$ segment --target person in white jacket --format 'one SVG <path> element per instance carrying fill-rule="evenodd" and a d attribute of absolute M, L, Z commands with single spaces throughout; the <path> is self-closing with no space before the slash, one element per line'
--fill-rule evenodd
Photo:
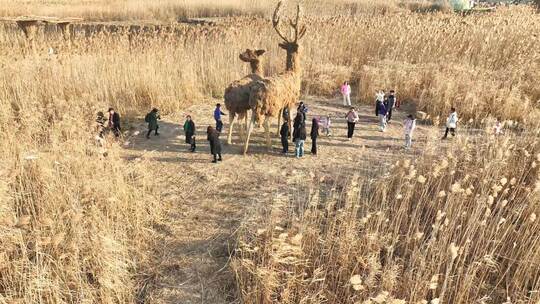
<path fill-rule="evenodd" d="M 453 106 L 451 109 L 451 112 L 448 118 L 447 119 L 446 130 L 444 135 L 442 139 L 446 139 L 448 135 L 449 131 L 454 137 L 456 134 L 456 133 L 458 118 L 456 111 L 456 110 Z"/>
<path fill-rule="evenodd" d="M 412 145 L 412 139 L 413 133 L 416 127 L 416 121 L 413 115 L 408 115 L 404 123 L 405 137 L 405 147 L 406 149 L 410 149 Z"/>

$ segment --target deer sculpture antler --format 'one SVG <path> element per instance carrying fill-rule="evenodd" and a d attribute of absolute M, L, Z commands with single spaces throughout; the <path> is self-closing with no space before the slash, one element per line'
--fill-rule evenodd
<path fill-rule="evenodd" d="M 290 26 L 294 29 L 294 35 L 293 39 L 289 39 L 281 32 L 279 28 L 280 22 L 280 10 L 283 3 L 282 1 L 279 1 L 273 14 L 272 23 L 275 30 L 280 37 L 287 43 L 297 43 L 301 39 L 302 39 L 305 34 L 307 29 L 305 25 L 299 27 L 299 23 L 301 12 L 301 8 L 300 4 L 297 4 L 297 11 L 295 20 L 291 19 L 289 21 Z"/>

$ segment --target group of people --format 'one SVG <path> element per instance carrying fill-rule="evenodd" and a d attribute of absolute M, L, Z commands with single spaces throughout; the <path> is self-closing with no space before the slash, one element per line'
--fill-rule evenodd
<path fill-rule="evenodd" d="M 381 132 L 385 132 L 388 124 L 392 118 L 393 110 L 400 107 L 400 102 L 396 97 L 395 90 L 389 90 L 388 94 L 382 90 L 376 92 L 375 101 L 375 116 L 378 117 L 379 123 L 379 129 Z M 352 140 L 356 123 L 360 120 L 355 108 L 351 106 L 350 97 L 351 92 L 351 88 L 348 82 L 344 82 L 340 89 L 343 99 L 343 104 L 351 107 L 346 116 L 347 126 L 348 131 L 347 136 L 348 140 Z M 406 149 L 411 148 L 413 134 L 416 127 L 416 117 L 412 114 L 408 114 L 404 122 L 405 146 Z M 452 107 L 446 123 L 446 129 L 442 139 L 446 139 L 450 133 L 454 137 L 456 134 L 458 119 L 456 109 Z M 494 129 L 495 135 L 502 134 L 502 125 L 498 119 Z"/>
<path fill-rule="evenodd" d="M 376 92 L 375 103 L 375 114 L 378 118 L 380 131 L 385 132 L 388 123 L 392 118 L 393 109 L 400 106 L 394 90 L 390 90 L 387 95 L 383 90 Z M 293 123 L 292 140 L 295 148 L 294 153 L 297 158 L 304 157 L 304 146 L 308 136 L 307 132 L 306 121 L 308 110 L 307 105 L 300 101 Z M 213 113 L 216 127 L 208 126 L 206 133 L 214 163 L 222 161 L 220 134 L 223 129 L 222 116 L 227 115 L 221 110 L 221 104 L 217 103 Z M 332 136 L 332 120 L 330 114 L 322 117 L 316 115 L 312 120 L 311 129 L 309 135 L 311 142 L 311 155 L 317 155 L 317 140 L 320 134 L 319 129 L 327 136 Z M 98 112 L 97 122 L 99 129 L 99 137 L 103 138 L 107 129 L 117 137 L 121 136 L 121 124 L 120 115 L 113 108 L 109 108 L 107 120 L 102 112 Z M 349 83 L 345 82 L 340 88 L 343 95 L 343 104 L 350 107 L 345 117 L 347 124 L 347 140 L 352 140 L 359 117 L 355 107 L 351 106 L 350 96 L 351 90 Z M 185 143 L 189 145 L 189 151 L 196 152 L 196 126 L 191 116 L 187 115 L 183 127 L 185 135 Z M 284 110 L 283 115 L 284 121 L 280 128 L 280 134 L 283 154 L 289 153 L 289 139 L 291 135 L 288 110 Z M 145 121 L 148 125 L 147 140 L 154 131 L 154 136 L 159 136 L 159 121 L 161 117 L 157 108 L 153 108 L 145 117 Z M 415 115 L 409 114 L 404 121 L 405 149 L 411 148 L 413 135 L 416 125 Z M 458 119 L 456 109 L 452 107 L 447 120 L 446 129 L 442 139 L 446 139 L 450 134 L 455 137 Z M 502 133 L 502 125 L 498 119 L 494 131 L 497 135 Z"/>
<path fill-rule="evenodd" d="M 221 120 L 221 115 L 225 115 L 220 108 L 220 104 L 217 104 L 216 109 L 214 112 L 214 117 L 216 120 L 216 127 L 208 126 L 207 129 L 207 140 L 209 141 L 210 151 L 213 157 L 212 163 L 216 163 L 223 160 L 221 152 L 221 142 L 219 136 L 222 130 L 223 124 Z M 189 152 L 196 152 L 196 127 L 191 115 L 187 115 L 184 123 L 183 128 L 185 135 L 185 143 L 189 145 Z"/>
<path fill-rule="evenodd" d="M 97 136 L 96 138 L 100 146 L 103 146 L 106 131 L 109 131 L 113 133 L 115 137 L 120 137 L 121 133 L 121 124 L 120 115 L 113 108 L 109 108 L 107 112 L 108 116 L 108 119 L 105 118 L 105 114 L 101 111 L 97 113 L 96 124 L 97 122 Z"/>
<path fill-rule="evenodd" d="M 221 123 L 215 128 L 209 125 L 207 128 L 207 139 L 209 142 L 210 148 L 210 152 L 213 157 L 212 163 L 217 163 L 218 161 L 222 161 L 221 146 L 221 142 L 219 136 L 221 132 L 222 124 L 221 120 L 215 122 Z M 196 150 L 196 137 L 195 133 L 196 127 L 191 115 L 187 115 L 184 123 L 183 128 L 185 135 L 185 143 L 190 146 L 189 151 L 194 153 Z"/>
<path fill-rule="evenodd" d="M 388 94 L 381 90 L 376 93 L 375 104 L 375 115 L 379 120 L 379 129 L 381 132 L 385 132 L 388 123 L 392 118 L 393 109 L 400 106 L 396 97 L 394 90 L 390 90 Z M 351 106 L 345 117 L 347 121 L 347 130 L 348 128 L 347 136 L 348 140 L 352 140 L 354 133 L 356 123 L 360 120 L 355 108 Z M 341 88 L 344 100 L 344 106 L 350 106 L 350 85 L 346 81 Z"/>
<path fill-rule="evenodd" d="M 385 132 L 387 125 L 390 121 L 392 117 L 393 109 L 400 106 L 396 98 L 394 90 L 390 90 L 388 94 L 381 90 L 376 95 L 375 110 L 375 114 L 379 119 L 379 128 L 381 132 Z"/>
<path fill-rule="evenodd" d="M 301 101 L 297 109 L 297 113 L 294 119 L 293 124 L 292 140 L 295 145 L 295 156 L 299 158 L 304 156 L 304 147 L 307 137 L 306 120 L 308 109 L 306 105 Z M 291 135 L 289 128 L 289 113 L 283 113 L 284 122 L 280 128 L 280 134 L 282 146 L 282 153 L 286 155 L 289 151 L 289 139 Z M 317 139 L 319 136 L 320 120 L 317 118 L 313 118 L 310 133 L 310 137 L 312 142 L 311 153 L 313 156 L 317 155 Z M 329 128 L 331 123 L 329 116 L 323 123 L 323 130 L 328 136 L 330 133 Z"/>
<path fill-rule="evenodd" d="M 394 90 L 390 90 L 387 95 L 383 90 L 379 90 L 376 94 L 375 109 L 375 114 L 379 119 L 379 128 L 381 132 L 385 132 L 388 123 L 392 118 L 392 113 L 394 108 L 399 108 L 400 104 L 397 99 Z M 350 139 L 354 131 L 354 125 L 358 121 L 358 117 L 356 113 L 354 108 L 351 107 L 351 88 L 349 83 L 345 81 L 340 89 L 343 99 L 343 105 L 351 108 L 347 115 L 348 129 L 348 138 Z"/>

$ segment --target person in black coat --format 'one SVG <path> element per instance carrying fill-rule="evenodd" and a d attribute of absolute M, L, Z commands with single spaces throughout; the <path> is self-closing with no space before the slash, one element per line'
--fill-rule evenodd
<path fill-rule="evenodd" d="M 121 130 L 120 121 L 120 115 L 116 112 L 115 112 L 113 108 L 109 108 L 108 112 L 109 114 L 109 120 L 108 125 L 110 130 L 112 130 L 112 131 L 116 137 L 119 137 L 120 135 Z"/>
<path fill-rule="evenodd" d="M 302 113 L 301 112 L 297 112 L 297 114 L 295 117 L 293 124 L 293 142 L 296 142 L 296 138 L 297 138 L 295 134 L 297 134 L 297 130 L 303 125 L 304 125 L 304 117 Z"/>
<path fill-rule="evenodd" d="M 281 127 L 280 132 L 281 141 L 283 148 L 282 154 L 283 153 L 285 154 L 288 153 L 288 139 L 290 135 L 290 132 L 288 122 L 289 121 L 285 120 Z"/>
<path fill-rule="evenodd" d="M 293 136 L 295 139 L 295 154 L 296 158 L 303 157 L 304 153 L 304 143 L 306 139 L 307 135 L 306 128 L 304 122 L 302 121 L 299 126 L 299 127 L 294 129 Z"/>
<path fill-rule="evenodd" d="M 298 107 L 297 108 L 297 113 L 301 113 L 302 115 L 303 121 L 305 124 L 306 117 L 307 119 L 307 114 L 308 110 L 306 105 L 302 102 L 300 102 Z"/>
<path fill-rule="evenodd" d="M 312 126 L 311 130 L 310 135 L 312 142 L 312 146 L 311 151 L 312 155 L 317 155 L 317 139 L 319 135 L 319 124 L 317 119 L 315 118 L 313 118 L 312 122 Z"/>
<path fill-rule="evenodd" d="M 388 98 L 386 100 L 385 107 L 386 105 L 387 113 L 387 121 L 388 123 L 391 119 L 392 117 L 392 113 L 394 106 L 395 108 L 396 102 L 395 92 L 394 90 L 390 90 Z"/>
<path fill-rule="evenodd" d="M 221 150 L 221 143 L 219 137 L 219 132 L 216 131 L 213 127 L 209 126 L 208 125 L 207 132 L 207 138 L 209 142 L 210 146 L 210 151 L 213 156 L 213 161 L 211 162 L 215 163 L 218 161 L 222 161 Z"/>

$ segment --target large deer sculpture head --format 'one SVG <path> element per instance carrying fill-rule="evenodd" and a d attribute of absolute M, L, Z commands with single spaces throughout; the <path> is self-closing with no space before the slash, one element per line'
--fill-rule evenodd
<path fill-rule="evenodd" d="M 305 25 L 299 25 L 301 17 L 301 8 L 300 4 L 297 4 L 296 16 L 294 19 L 289 17 L 289 24 L 291 28 L 292 38 L 290 38 L 282 32 L 280 28 L 281 22 L 280 10 L 282 6 L 282 1 L 279 1 L 273 15 L 272 21 L 273 27 L 277 33 L 284 42 L 279 43 L 279 47 L 287 51 L 287 70 L 296 70 L 298 67 L 297 58 L 297 54 L 299 51 L 299 40 L 303 38 L 306 33 L 307 29 Z"/>

